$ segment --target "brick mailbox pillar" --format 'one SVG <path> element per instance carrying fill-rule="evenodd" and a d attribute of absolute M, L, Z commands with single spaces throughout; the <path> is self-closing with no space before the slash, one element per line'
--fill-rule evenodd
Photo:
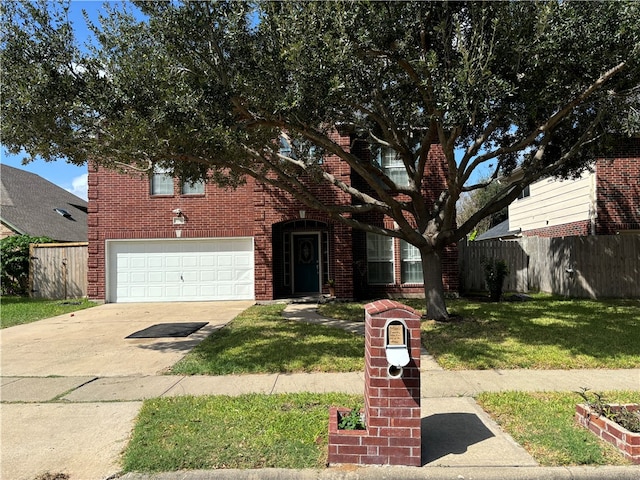
<path fill-rule="evenodd" d="M 330 465 L 343 464 L 394 465 L 421 466 L 421 416 L 420 393 L 420 315 L 412 308 L 391 300 L 381 300 L 365 305 L 365 402 L 364 415 L 366 430 L 338 430 L 338 413 L 346 410 L 333 407 L 330 412 L 328 461 Z"/>

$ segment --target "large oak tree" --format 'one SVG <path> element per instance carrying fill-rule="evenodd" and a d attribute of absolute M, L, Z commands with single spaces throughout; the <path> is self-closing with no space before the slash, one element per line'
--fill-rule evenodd
<path fill-rule="evenodd" d="M 2 2 L 2 143 L 11 151 L 49 159 L 64 158 L 78 165 L 90 160 L 106 166 L 134 165 L 143 170 L 159 162 L 187 180 L 209 175 L 212 181 L 232 186 L 248 175 L 290 193 L 301 202 L 355 228 L 403 239 L 421 250 L 428 316 L 439 319 L 447 318 L 440 264 L 443 249 L 468 235 L 480 220 L 504 208 L 530 183 L 544 176 L 569 176 L 582 170 L 606 150 L 617 136 L 638 132 L 640 3 L 548 1 L 526 2 L 137 2 L 126 9 L 110 6 L 97 26 L 92 48 L 78 46 L 66 16 L 67 4 Z M 456 224 L 456 203 L 464 193 L 484 188 L 518 167 L 520 175 L 499 186 L 486 204 L 460 224 Z M 446 160 L 446 182 L 441 189 L 423 194 L 430 173 L 427 153 L 432 144 L 441 144 Z M 331 140 L 334 127 L 346 128 L 369 146 L 372 161 L 365 161 Z M 322 155 L 335 155 L 364 181 L 359 189 L 322 169 Z M 311 181 L 341 191 L 352 199 L 351 205 L 326 203 L 305 186 Z M 380 149 L 392 149 L 408 181 L 397 182 L 375 160 Z M 369 212 L 390 216 L 399 227 L 390 230 L 364 220 Z M 292 153 L 281 150 L 277 139 L 285 133 Z"/>

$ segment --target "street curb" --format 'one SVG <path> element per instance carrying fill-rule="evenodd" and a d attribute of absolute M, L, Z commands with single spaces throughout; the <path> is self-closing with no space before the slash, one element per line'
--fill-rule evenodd
<path fill-rule="evenodd" d="M 579 480 L 638 480 L 640 476 L 640 467 L 620 467 L 616 466 L 588 467 L 421 467 L 357 467 L 353 466 L 320 470 L 307 469 L 303 470 L 277 469 L 243 470 L 232 469 L 226 470 L 203 470 L 168 472 L 152 474 L 128 473 L 119 478 L 119 480 L 391 480 L 425 479 L 436 480 Z"/>

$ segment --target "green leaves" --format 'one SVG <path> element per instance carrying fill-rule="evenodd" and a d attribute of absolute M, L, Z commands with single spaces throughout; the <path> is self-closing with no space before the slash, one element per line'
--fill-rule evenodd
<path fill-rule="evenodd" d="M 571 1 L 507 2 L 268 2 L 231 1 L 207 2 L 141 2 L 110 7 L 94 30 L 96 45 L 87 51 L 78 49 L 66 13 L 67 3 L 4 2 L 1 27 L 7 34 L 0 48 L 3 73 L 1 136 L 7 148 L 50 159 L 64 157 L 77 164 L 90 160 L 112 167 L 130 164 L 144 172 L 160 161 L 176 175 L 191 180 L 205 176 L 224 186 L 237 185 L 246 174 L 287 193 L 310 208 L 325 212 L 350 227 L 398 236 L 421 248 L 439 251 L 468 234 L 480 220 L 506 207 L 527 185 L 544 176 L 573 176 L 604 154 L 616 138 L 640 131 L 640 2 L 629 1 L 584 3 Z M 455 225 L 455 206 L 463 193 L 485 187 L 485 182 L 476 184 L 477 173 L 492 180 L 509 173 L 520 166 L 523 178 L 502 184 L 490 202 L 460 225 Z M 280 154 L 276 142 L 283 131 L 297 144 L 309 146 L 351 174 L 343 179 L 332 168 Z M 371 159 L 380 146 L 391 148 L 410 179 L 409 186 L 399 185 Z M 442 185 L 432 185 L 434 162 L 427 161 L 432 144 L 442 145 L 446 167 Z M 399 226 L 398 230 L 382 229 L 366 220 L 387 215 Z M 351 137 L 348 144 L 336 141 L 336 126 Z"/>
<path fill-rule="evenodd" d="M 2 290 L 2 295 L 23 295 L 28 294 L 29 284 L 29 270 L 30 256 L 29 249 L 31 244 L 40 243 L 50 243 L 55 241 L 48 237 L 34 237 L 27 235 L 14 235 L 0 239 L 0 271 Z"/>

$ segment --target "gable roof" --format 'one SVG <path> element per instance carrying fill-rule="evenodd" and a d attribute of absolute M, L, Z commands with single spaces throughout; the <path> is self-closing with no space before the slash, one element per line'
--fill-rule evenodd
<path fill-rule="evenodd" d="M 35 174 L 9 166 L 0 164 L 0 221 L 16 233 L 34 236 L 47 236 L 57 241 L 68 242 L 86 242 L 88 238 L 87 233 L 87 202 L 80 198 Z"/>
<path fill-rule="evenodd" d="M 512 239 L 520 237 L 520 229 L 509 231 L 509 220 L 507 219 L 499 224 L 483 233 L 475 238 L 475 241 L 487 240 L 496 239 Z"/>

